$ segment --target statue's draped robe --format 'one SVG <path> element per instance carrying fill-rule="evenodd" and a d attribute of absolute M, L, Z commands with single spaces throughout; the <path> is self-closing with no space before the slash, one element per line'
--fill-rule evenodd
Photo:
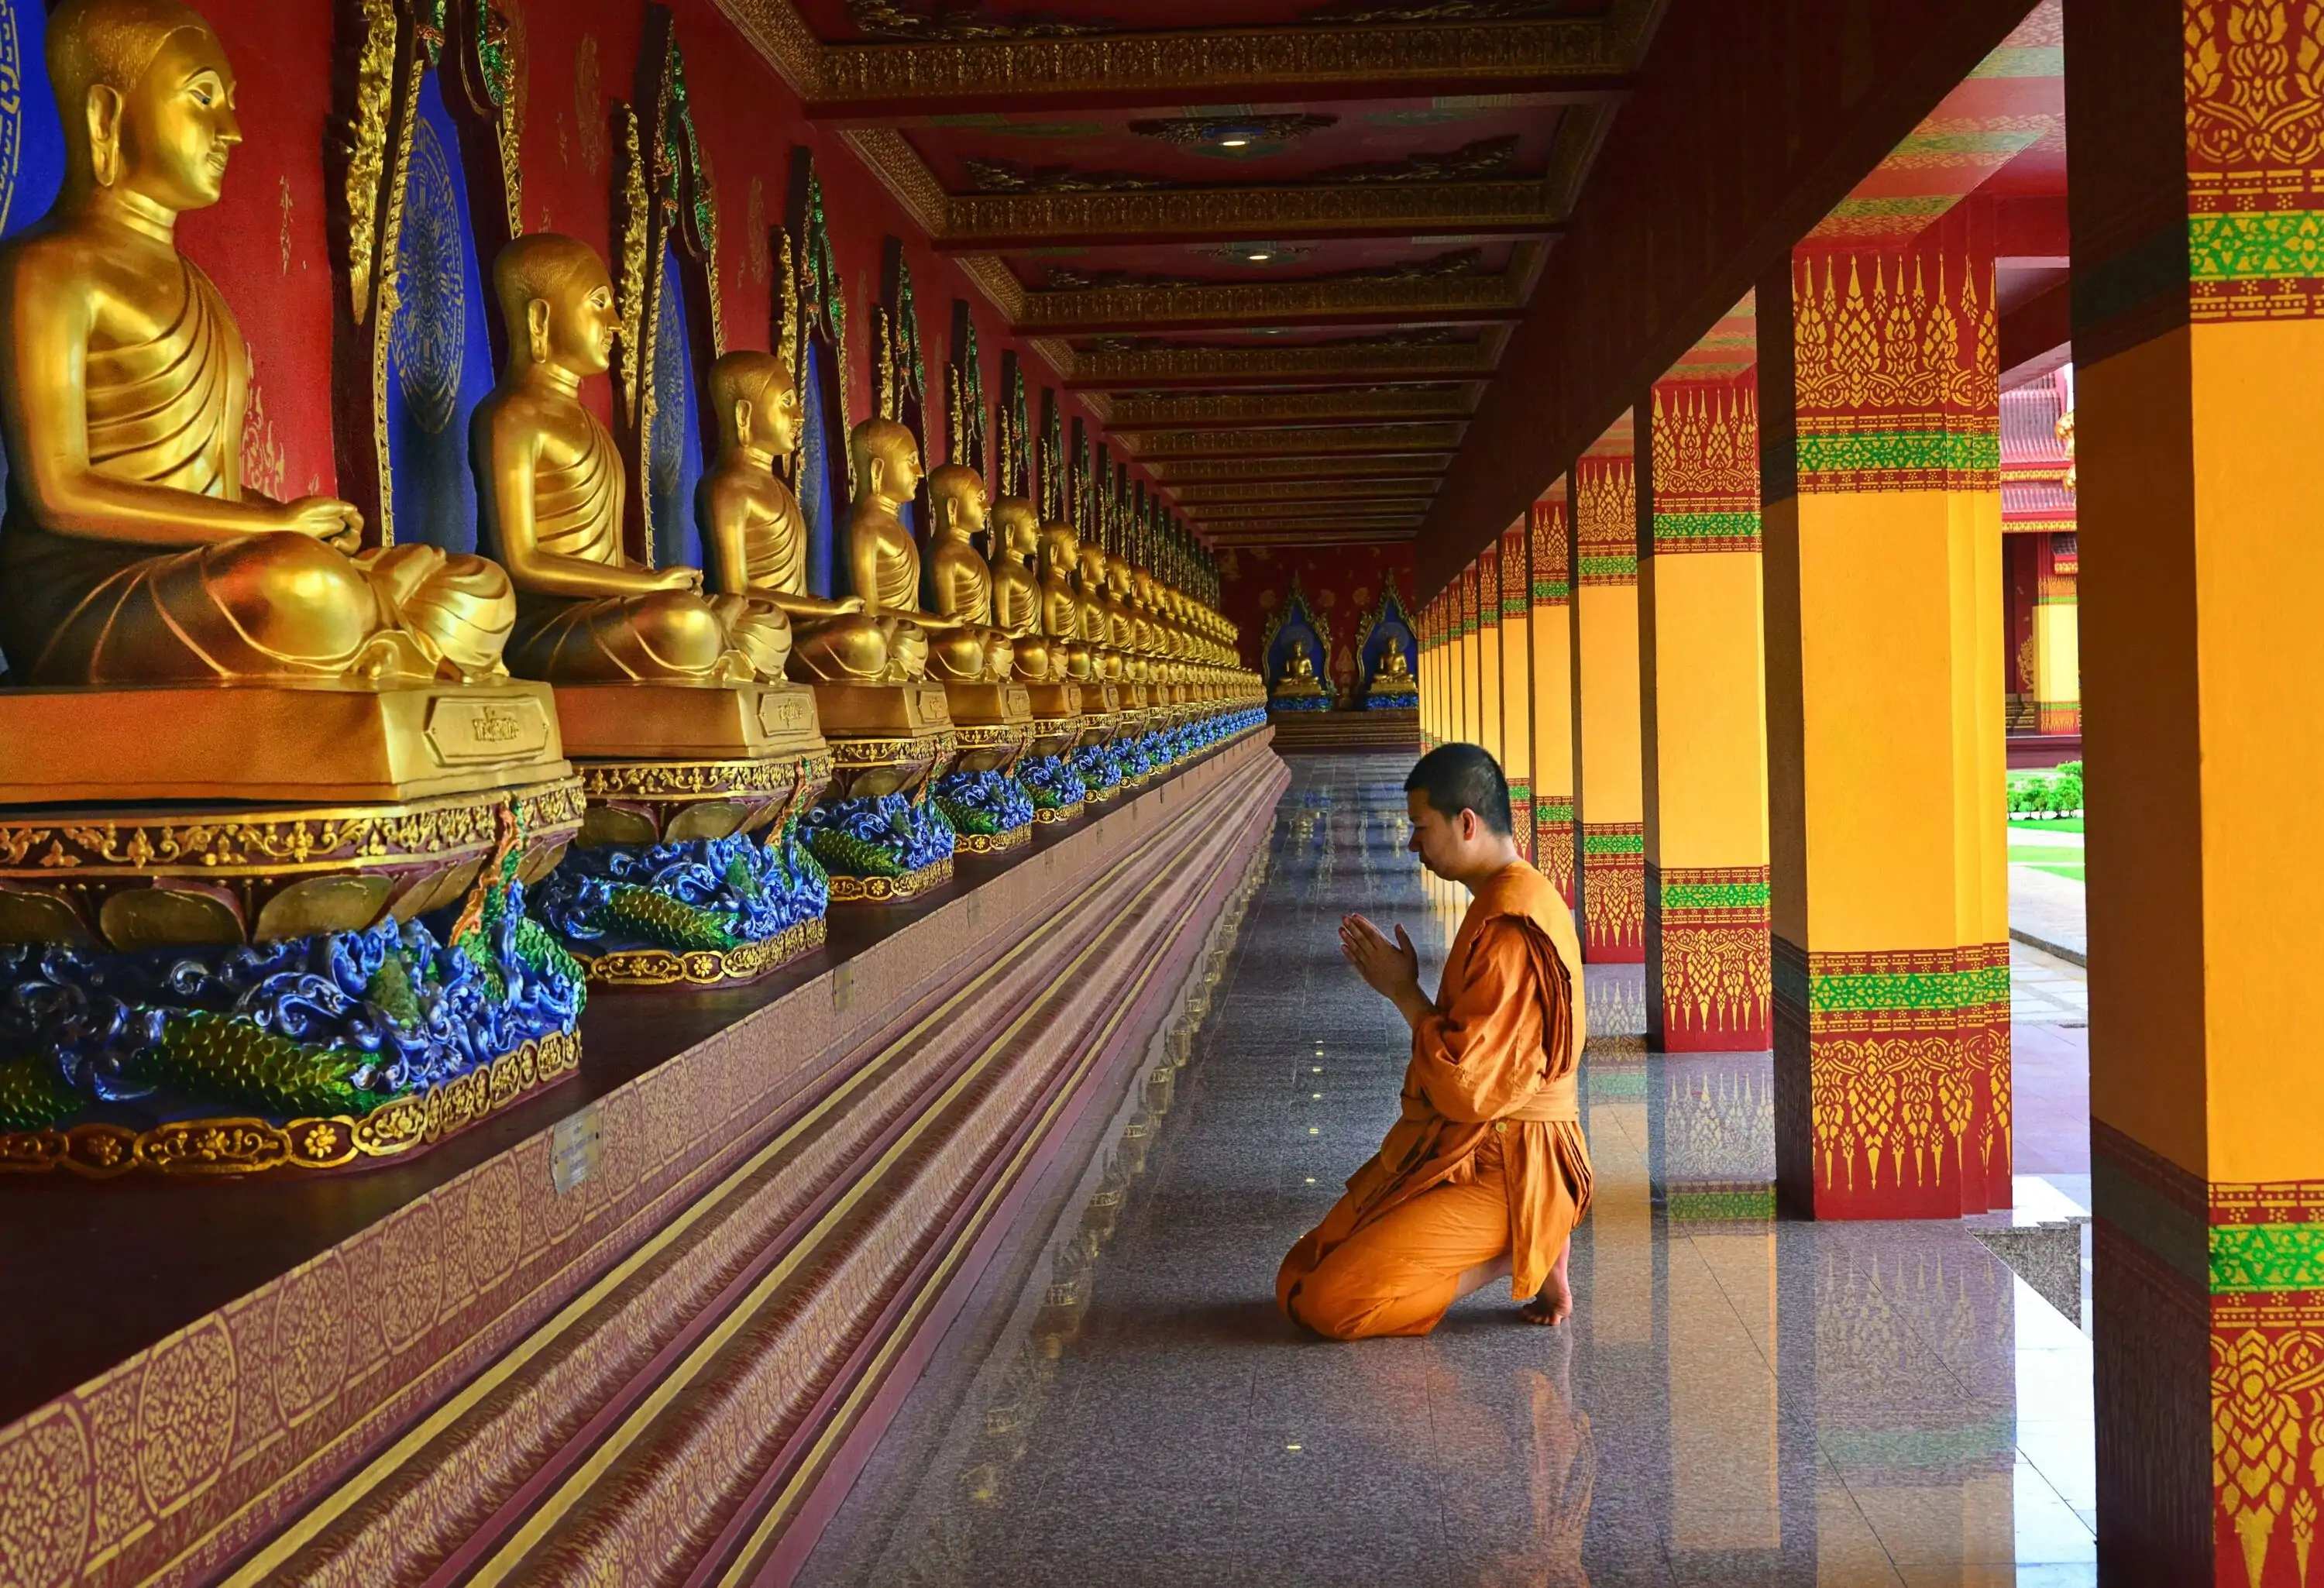
<path fill-rule="evenodd" d="M 0 637 L 14 681 L 40 684 L 323 682 L 364 670 L 367 656 L 379 658 L 386 673 L 432 672 L 440 659 L 470 674 L 492 672 L 513 613 L 505 573 L 486 560 L 412 545 L 355 559 L 300 532 L 261 532 L 176 550 L 51 531 L 25 494 L 29 471 L 11 470 L 5 519 L 0 522 Z M 183 305 L 172 324 L 142 345 L 88 350 L 84 383 L 88 464 L 94 472 L 136 484 L 229 501 L 241 501 L 238 426 L 247 383 L 246 349 L 224 300 L 204 273 L 182 258 Z M 378 652 L 383 632 L 402 638 Z"/>
<path fill-rule="evenodd" d="M 637 681 L 700 681 L 717 676 L 729 651 L 740 651 L 758 678 L 779 678 L 790 649 L 788 620 L 772 603 L 733 595 L 706 598 L 687 590 L 583 598 L 520 590 L 515 633 L 508 647 L 508 666 L 519 675 L 575 684 Z M 539 464 L 534 497 L 535 543 L 541 552 L 611 566 L 621 562 L 618 537 L 624 478 L 618 453 L 602 425 L 584 409 L 587 442 L 571 465 Z"/>
<path fill-rule="evenodd" d="M 1286 1256 L 1277 1275 L 1277 1302 L 1292 1319 L 1335 1338 L 1426 1334 L 1452 1303 L 1462 1271 L 1508 1255 L 1515 1295 L 1525 1299 L 1538 1292 L 1591 1199 L 1591 1167 L 1579 1121 L 1576 1062 L 1583 1028 L 1580 953 L 1570 916 L 1557 891 L 1532 866 L 1519 861 L 1496 873 L 1476 894 L 1449 953 L 1434 1012 L 1414 1030 L 1399 1116 L 1377 1155 L 1351 1177 L 1340 1202 Z"/>

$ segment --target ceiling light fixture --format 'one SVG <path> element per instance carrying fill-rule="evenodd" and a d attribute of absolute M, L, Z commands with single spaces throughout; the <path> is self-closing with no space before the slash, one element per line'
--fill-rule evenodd
<path fill-rule="evenodd" d="M 1239 136 L 1222 140 L 1221 146 L 1227 148 L 1240 148 L 1248 146 L 1250 142 L 1250 138 Z"/>
<path fill-rule="evenodd" d="M 1248 255 L 1249 261 L 1257 263 L 1268 261 L 1272 256 L 1267 252 L 1254 252 Z"/>

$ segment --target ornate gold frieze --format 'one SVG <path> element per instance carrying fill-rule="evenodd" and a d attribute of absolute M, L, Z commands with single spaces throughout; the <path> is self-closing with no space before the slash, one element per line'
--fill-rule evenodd
<path fill-rule="evenodd" d="M 216 1117 L 173 1121 L 143 1132 L 115 1123 L 89 1123 L 66 1130 L 0 1133 L 0 1171 L 37 1172 L 62 1168 L 92 1178 L 107 1178 L 135 1171 L 185 1177 L 234 1177 L 273 1171 L 323 1171 L 375 1167 L 380 1161 L 429 1146 L 577 1071 L 581 1045 L 577 1035 L 557 1031 L 425 1093 L 392 1101 L 360 1117 L 332 1115 L 294 1119 L 281 1126 L 255 1117 Z"/>
<path fill-rule="evenodd" d="M 1313 499 L 1314 493 L 1303 492 L 1299 497 L 1278 501 L 1248 501 L 1207 504 L 1180 503 L 1182 510 L 1188 521 L 1200 527 L 1219 520 L 1239 518 L 1250 519 L 1313 516 L 1321 511 L 1352 519 L 1399 516 L 1425 511 L 1433 500 L 1433 494 L 1372 494 L 1354 500 L 1331 502 L 1328 505 Z"/>
<path fill-rule="evenodd" d="M 1472 93 L 1508 93 L 1581 88 L 1611 90 L 1613 83 L 1591 83 L 1629 69 L 1608 24 L 1591 18 L 1378 27 L 1235 29 L 897 45 L 825 45 L 821 49 L 815 108 L 890 109 L 941 101 L 950 110 L 1001 99 L 1019 107 L 1047 97 L 1156 90 L 1163 104 L 1232 104 L 1314 97 L 1317 90 L 1360 85 L 1370 94 L 1392 94 L 1399 82 L 1420 93 L 1435 93 L 1445 78 L 1461 78 Z M 755 43 L 770 23 L 745 19 L 788 7 L 786 0 L 718 0 Z"/>
<path fill-rule="evenodd" d="M 1333 499 L 1433 494 L 1440 482 L 1436 477 L 1423 476 L 1408 478 L 1296 481 L 1250 481 L 1185 486 L 1173 490 L 1176 507 L 1185 512 L 1205 507 L 1236 506 L 1283 501 L 1309 503 Z"/>
<path fill-rule="evenodd" d="M 1556 204 L 1545 180 L 1534 180 L 1344 186 L 1236 188 L 952 196 L 938 242 L 989 248 L 1147 240 L 1158 235 L 1178 241 L 1230 240 L 1253 235 L 1286 238 L 1435 233 L 1548 233 L 1562 226 L 1567 211 Z"/>
<path fill-rule="evenodd" d="M 1026 290 L 1004 261 L 996 254 L 962 254 L 954 261 L 961 271 L 1013 325 L 1024 315 L 1028 296 Z"/>
<path fill-rule="evenodd" d="M 1467 419 L 1473 410 L 1473 392 L 1464 385 L 1433 385 L 1298 392 L 1202 392 L 1127 395 L 1093 392 L 1090 406 L 1112 432 L 1194 425 L 1262 426 L 1371 420 Z"/>
<path fill-rule="evenodd" d="M 1443 451 L 1397 456 L 1330 457 L 1308 456 L 1304 450 L 1299 457 L 1208 457 L 1182 461 L 1162 458 L 1150 463 L 1148 473 L 1159 484 L 1167 488 L 1195 482 L 1337 478 L 1442 472 L 1450 466 L 1451 455 Z"/>
<path fill-rule="evenodd" d="M 955 837 L 959 853 L 979 854 L 991 854 L 1006 853 L 1029 843 L 1032 834 L 1032 824 L 1028 824 L 995 834 L 963 833 Z M 1037 820 L 1041 813 L 1036 810 Z"/>
<path fill-rule="evenodd" d="M 1195 284 L 1120 284 L 1063 291 L 1024 291 L 1019 328 L 1029 332 L 1078 332 L 1174 324 L 1220 325 L 1374 317 L 1403 323 L 1434 314 L 1516 313 L 1522 308 L 1519 282 L 1506 274 L 1214 282 Z"/>
<path fill-rule="evenodd" d="M 888 128 L 849 129 L 841 135 L 924 231 L 933 237 L 942 234 L 949 222 L 948 196 L 940 182 L 899 132 Z"/>
<path fill-rule="evenodd" d="M 1431 344 L 1364 340 L 1334 344 L 1223 347 L 1168 344 L 1117 351 L 1075 348 L 1066 378 L 1071 383 L 1140 386 L 1168 380 L 1269 381 L 1375 376 L 1385 378 L 1480 378 L 1493 374 L 1497 349 L 1486 341 Z"/>
<path fill-rule="evenodd" d="M 1356 426 L 1301 430 L 1228 429 L 1125 433 L 1115 438 L 1126 455 L 1138 459 L 1164 459 L 1177 456 L 1416 452 L 1449 450 L 1459 446 L 1464 427 L 1457 422 Z"/>

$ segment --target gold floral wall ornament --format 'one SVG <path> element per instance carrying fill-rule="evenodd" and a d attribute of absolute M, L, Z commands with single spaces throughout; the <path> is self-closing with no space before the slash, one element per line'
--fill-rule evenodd
<path fill-rule="evenodd" d="M 343 188 L 346 215 L 349 300 L 355 322 L 363 324 L 370 312 L 373 283 L 379 255 L 378 221 L 383 191 L 387 180 L 387 151 L 394 92 L 400 19 L 394 0 L 361 0 L 362 41 L 355 52 L 352 113 L 337 133 L 346 163 Z"/>
<path fill-rule="evenodd" d="M 649 198 L 646 167 L 638 115 L 628 101 L 614 102 L 613 123 L 618 134 L 617 157 L 621 176 L 615 226 L 620 252 L 615 272 L 616 306 L 619 316 L 615 353 L 616 387 L 622 398 L 624 414 L 631 427 L 642 429 L 650 421 L 650 414 L 640 405 L 650 403 L 650 383 L 642 376 L 651 366 L 651 349 L 648 344 L 645 304 Z"/>
<path fill-rule="evenodd" d="M 574 106 L 578 146 L 585 170 L 593 179 L 604 176 L 611 143 L 607 110 L 602 86 L 599 47 L 595 32 L 585 33 L 576 51 Z"/>

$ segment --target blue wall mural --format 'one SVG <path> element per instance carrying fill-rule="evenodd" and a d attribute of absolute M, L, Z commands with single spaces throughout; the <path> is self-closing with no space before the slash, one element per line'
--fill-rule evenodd
<path fill-rule="evenodd" d="M 835 455 L 828 437 L 833 425 L 825 398 L 825 370 L 829 355 L 822 346 L 811 341 L 807 344 L 807 368 L 801 382 L 803 417 L 798 494 L 809 531 L 807 577 L 811 594 L 829 598 L 836 595 L 834 551 L 837 527 L 834 469 L 843 454 Z"/>
<path fill-rule="evenodd" d="M 463 551 L 476 550 L 478 539 L 477 485 L 468 455 L 471 415 L 493 383 L 487 316 L 492 312 L 477 259 L 456 126 L 444 103 L 436 72 L 423 77 L 413 135 L 397 255 L 397 306 L 390 329 L 385 409 L 389 457 L 388 496 L 396 540 Z"/>
<path fill-rule="evenodd" d="M 686 307 L 679 267 L 673 245 L 664 252 L 660 285 L 661 306 L 652 374 L 656 400 L 646 449 L 648 478 L 646 484 L 654 531 L 653 559 L 657 567 L 701 564 L 701 538 L 695 515 L 696 485 L 704 471 L 704 456 L 696 413 L 692 360 Z"/>
<path fill-rule="evenodd" d="M 61 185 L 64 153 L 61 128 L 45 68 L 46 6 L 39 0 L 0 0 L 0 238 L 16 235 L 44 217 Z M 6 480 L 5 448 L 0 448 L 0 487 Z"/>

